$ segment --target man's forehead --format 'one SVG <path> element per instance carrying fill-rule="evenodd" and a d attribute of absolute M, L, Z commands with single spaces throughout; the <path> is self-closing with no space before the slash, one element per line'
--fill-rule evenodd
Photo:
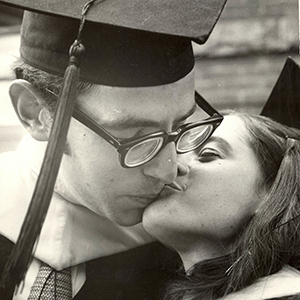
<path fill-rule="evenodd" d="M 83 111 L 101 125 L 106 126 L 122 126 L 126 127 L 139 126 L 157 126 L 160 122 L 162 126 L 164 122 L 170 123 L 181 122 L 191 115 L 195 111 L 196 107 L 194 96 L 194 70 L 188 74 L 188 75 L 176 82 L 171 84 L 151 87 L 142 87 L 134 88 L 114 87 L 98 85 L 94 85 L 91 89 L 79 97 L 76 105 Z"/>
<path fill-rule="evenodd" d="M 162 101 L 158 104 L 145 106 L 137 101 L 135 105 L 131 101 L 130 106 L 127 101 L 120 102 L 108 101 L 103 105 L 96 105 L 99 103 L 91 103 L 85 102 L 84 105 L 78 105 L 80 109 L 93 119 L 96 122 L 108 130 L 132 128 L 135 127 L 151 127 L 162 128 L 166 130 L 170 130 L 170 127 L 183 122 L 196 111 L 196 104 L 193 98 L 186 101 L 177 100 L 168 104 L 168 105 Z"/>
<path fill-rule="evenodd" d="M 150 127 L 167 128 L 169 124 L 175 125 L 183 122 L 196 111 L 196 105 L 195 103 L 188 108 L 175 111 L 171 112 L 165 111 L 164 113 L 156 114 L 152 112 L 151 114 L 143 113 L 144 114 L 139 114 L 135 111 L 126 110 L 125 112 L 117 111 L 113 111 L 112 114 L 108 114 L 99 118 L 99 123 L 107 129 L 124 129 L 136 127 Z M 161 110 L 158 107 L 157 111 Z"/>

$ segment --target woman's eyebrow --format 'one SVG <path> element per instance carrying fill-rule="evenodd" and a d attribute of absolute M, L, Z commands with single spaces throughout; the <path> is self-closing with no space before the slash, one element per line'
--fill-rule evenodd
<path fill-rule="evenodd" d="M 219 147 L 224 151 L 228 153 L 232 151 L 233 151 L 233 149 L 229 142 L 223 138 L 218 136 L 212 136 L 208 139 L 207 143 L 212 142 L 214 142 L 218 143 Z"/>

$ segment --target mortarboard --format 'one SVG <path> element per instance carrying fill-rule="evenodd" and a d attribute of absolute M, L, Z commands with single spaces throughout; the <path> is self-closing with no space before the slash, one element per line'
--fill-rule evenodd
<path fill-rule="evenodd" d="M 293 59 L 289 57 L 286 61 L 277 81 L 261 113 L 263 115 L 271 118 L 276 121 L 288 126 L 300 129 L 300 85 L 299 87 L 300 79 L 300 67 Z"/>
<path fill-rule="evenodd" d="M 133 0 L 129 1 L 113 0 L 98 0 L 93 2 L 92 6 L 85 15 L 85 23 L 81 37 L 82 43 L 85 48 L 85 53 L 81 59 L 81 80 L 111 86 L 153 86 L 177 81 L 191 71 L 194 61 L 191 45 L 191 40 L 201 44 L 207 40 L 223 8 L 225 0 L 197 0 L 149 1 Z M 35 1 L 31 0 L 6 0 L 2 1 L 31 11 L 25 12 L 22 28 L 20 53 L 22 58 L 31 65 L 51 73 L 63 75 L 68 63 L 68 51 L 77 36 L 81 17 L 81 12 L 87 0 L 60 1 L 46 0 Z"/>
<path fill-rule="evenodd" d="M 79 80 L 103 85 L 128 87 L 153 86 L 174 82 L 185 76 L 192 70 L 194 63 L 191 41 L 202 44 L 207 40 L 223 9 L 226 0 L 111 0 L 72 0 L 68 1 L 46 0 L 0 0 L 0 3 L 11 5 L 25 10 L 21 33 L 21 44 L 20 53 L 23 60 L 29 64 L 42 70 L 64 76 L 64 83 L 60 94 L 49 140 L 43 163 L 31 202 L 17 242 L 2 277 L 1 288 L 9 293 L 21 282 L 28 266 L 33 248 L 42 226 L 50 202 L 64 147 L 71 117 L 73 112 L 76 87 Z"/>

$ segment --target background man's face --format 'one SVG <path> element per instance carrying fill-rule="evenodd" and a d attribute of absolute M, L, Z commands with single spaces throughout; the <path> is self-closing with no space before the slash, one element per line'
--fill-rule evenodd
<path fill-rule="evenodd" d="M 128 226 L 141 222 L 143 211 L 156 197 L 164 185 L 173 181 L 177 174 L 177 164 L 174 143 L 169 144 L 154 158 L 144 165 L 131 169 L 126 169 L 121 166 L 118 159 L 118 154 L 115 148 L 76 120 L 72 119 L 68 137 L 70 155 L 64 155 L 58 178 L 56 191 L 70 201 L 87 207 L 99 215 L 104 216 L 121 225 Z M 192 72 L 184 78 L 174 83 L 156 87 L 126 88 L 98 86 L 79 98 L 77 103 L 78 107 L 117 138 L 124 139 L 143 136 L 160 130 L 171 131 L 182 125 L 194 106 L 194 73 Z"/>

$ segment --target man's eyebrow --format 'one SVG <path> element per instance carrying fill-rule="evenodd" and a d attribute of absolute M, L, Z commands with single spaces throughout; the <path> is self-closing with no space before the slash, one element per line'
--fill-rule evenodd
<path fill-rule="evenodd" d="M 107 121 L 101 122 L 101 126 L 102 126 L 106 129 L 111 130 L 115 130 L 132 128 L 137 127 L 161 127 L 161 126 L 164 121 L 164 119 L 160 122 L 150 119 L 146 119 L 146 118 L 143 119 L 139 118 L 141 117 L 128 115 L 129 116 L 111 121 Z M 185 120 L 195 112 L 196 108 L 196 104 L 194 104 L 192 108 L 184 115 L 179 117 L 179 118 L 174 121 L 174 125 L 184 121 Z"/>
<path fill-rule="evenodd" d="M 175 121 L 174 123 L 176 124 L 184 121 L 189 117 L 194 114 L 195 110 L 196 112 L 197 107 L 196 102 L 191 109 L 183 116 L 176 120 Z"/>

